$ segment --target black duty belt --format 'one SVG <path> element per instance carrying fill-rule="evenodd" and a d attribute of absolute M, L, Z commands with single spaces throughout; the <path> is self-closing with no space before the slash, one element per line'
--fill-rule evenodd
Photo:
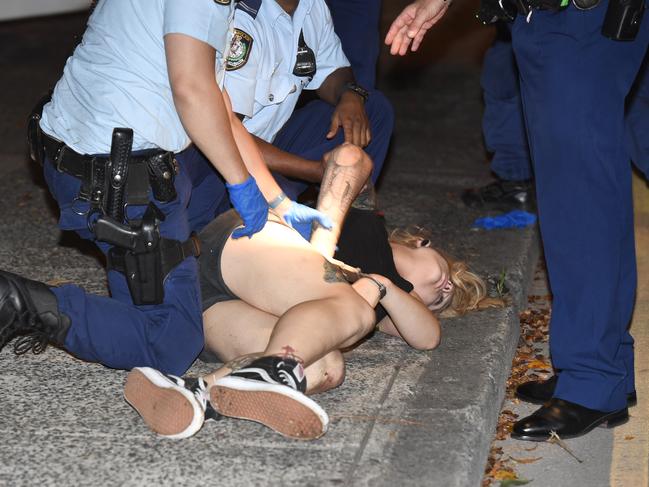
<path fill-rule="evenodd" d="M 59 172 L 63 172 L 80 179 L 82 183 L 79 195 L 79 199 L 89 201 L 93 204 L 101 204 L 105 196 L 107 180 L 110 175 L 110 159 L 106 156 L 96 156 L 79 154 L 64 143 L 43 133 L 42 137 L 44 152 L 47 157 Z M 151 174 L 151 167 L 156 167 L 148 163 L 154 159 L 169 159 L 165 167 L 173 167 L 174 153 L 160 150 L 153 149 L 139 152 L 132 155 L 129 161 L 127 185 L 127 203 L 131 205 L 146 205 L 149 201 L 150 177 L 157 178 L 173 179 L 173 174 L 168 171 L 161 171 L 161 174 Z"/>

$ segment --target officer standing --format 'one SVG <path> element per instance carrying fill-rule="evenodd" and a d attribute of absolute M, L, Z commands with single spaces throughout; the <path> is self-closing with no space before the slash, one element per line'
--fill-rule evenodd
<path fill-rule="evenodd" d="M 500 21 L 495 24 L 496 30 L 496 38 L 485 54 L 480 81 L 483 92 L 484 108 L 482 123 L 483 134 L 486 150 L 493 154 L 490 166 L 497 180 L 481 187 L 465 190 L 461 198 L 468 207 L 496 206 L 505 210 L 517 207 L 528 208 L 533 205 L 533 173 L 526 133 L 519 84 L 519 76 L 511 41 L 511 24 Z"/>
<path fill-rule="evenodd" d="M 245 223 L 236 236 L 251 236 L 265 225 L 269 202 L 282 192 L 264 167 L 254 169 L 260 187 L 245 167 L 232 134 L 233 123 L 215 76 L 229 43 L 233 6 L 230 0 L 125 0 L 121 1 L 101 0 L 90 18 L 82 41 L 69 60 L 48 104 L 32 116 L 30 131 L 32 155 L 43 162 L 45 179 L 61 210 L 59 226 L 95 242 L 107 256 L 110 298 L 89 294 L 75 284 L 54 288 L 5 272 L 0 272 L 0 348 L 16 335 L 15 352 L 42 351 L 49 342 L 59 345 L 80 358 L 123 369 L 146 365 L 182 375 L 203 347 L 202 319 L 196 258 L 199 250 L 190 235 L 213 217 L 220 196 L 212 194 L 216 174 L 190 143 L 194 143 L 226 180 L 230 199 Z M 276 209 L 282 216 L 296 212 L 297 205 L 288 200 Z M 314 212 L 298 212 L 307 221 L 320 216 Z"/>
<path fill-rule="evenodd" d="M 548 402 L 530 416 L 515 423 L 512 436 L 518 439 L 544 441 L 554 432 L 563 438 L 581 436 L 599 425 L 613 427 L 628 420 L 627 404 L 634 397 L 633 340 L 628 331 L 636 285 L 630 155 L 626 147 L 625 102 L 640 68 L 649 43 L 649 21 L 639 22 L 639 15 L 645 7 L 644 1 L 621 4 L 615 0 L 589 3 L 580 1 L 557 10 L 527 9 L 526 13 L 517 17 L 512 30 L 513 45 L 520 73 L 521 91 L 532 158 L 534 162 L 540 223 L 553 300 L 550 347 L 554 367 L 560 371 Z M 393 53 L 405 54 L 410 46 L 416 51 L 427 30 L 446 12 L 449 3 L 442 0 L 419 0 L 407 7 L 394 22 L 386 39 Z M 622 43 L 615 37 L 630 39 Z"/>

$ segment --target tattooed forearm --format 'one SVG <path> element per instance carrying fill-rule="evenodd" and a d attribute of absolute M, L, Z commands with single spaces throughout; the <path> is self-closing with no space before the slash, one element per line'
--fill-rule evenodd
<path fill-rule="evenodd" d="M 343 282 L 348 282 L 345 278 L 344 274 L 340 268 L 326 260 L 324 260 L 324 281 L 328 283 Z"/>

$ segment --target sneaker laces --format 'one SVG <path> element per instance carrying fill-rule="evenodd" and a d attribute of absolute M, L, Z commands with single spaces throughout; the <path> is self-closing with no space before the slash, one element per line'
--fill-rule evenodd
<path fill-rule="evenodd" d="M 299 391 L 298 385 L 295 379 L 291 373 L 282 367 L 289 367 L 283 360 L 277 363 L 276 367 L 278 370 L 278 375 L 281 380 L 285 385 Z"/>

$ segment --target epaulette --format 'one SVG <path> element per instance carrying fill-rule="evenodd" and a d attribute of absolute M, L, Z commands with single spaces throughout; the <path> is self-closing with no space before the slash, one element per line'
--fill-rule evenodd
<path fill-rule="evenodd" d="M 262 4 L 262 0 L 239 0 L 236 5 L 236 9 L 244 11 L 254 19 L 255 19 Z"/>

